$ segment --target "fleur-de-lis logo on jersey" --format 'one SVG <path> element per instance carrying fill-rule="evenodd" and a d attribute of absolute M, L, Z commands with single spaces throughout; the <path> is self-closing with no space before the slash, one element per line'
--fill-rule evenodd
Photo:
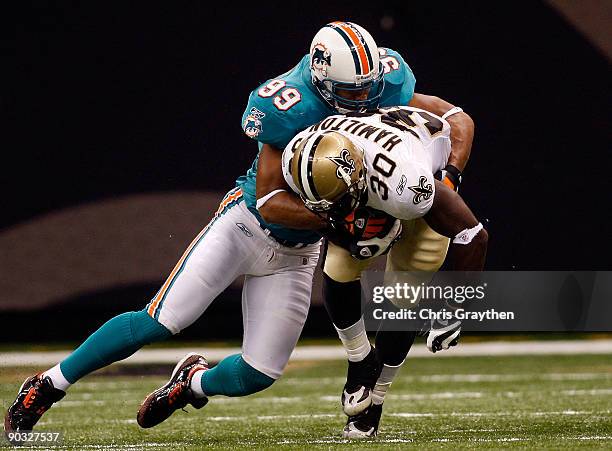
<path fill-rule="evenodd" d="M 418 204 L 424 200 L 428 200 L 432 196 L 433 192 L 433 188 L 431 183 L 427 183 L 427 178 L 424 176 L 420 176 L 418 185 L 413 186 L 409 186 L 410 190 L 415 193 L 413 200 L 413 204 Z"/>
<path fill-rule="evenodd" d="M 355 170 L 355 161 L 350 157 L 350 153 L 348 149 L 343 149 L 340 153 L 340 155 L 335 157 L 326 157 L 330 160 L 337 165 L 336 176 L 340 179 L 344 179 L 344 174 L 350 177 L 350 176 Z"/>
<path fill-rule="evenodd" d="M 316 44 L 313 49 L 311 57 L 311 68 L 320 71 L 325 78 L 327 75 L 327 67 L 331 65 L 331 52 L 322 44 Z"/>

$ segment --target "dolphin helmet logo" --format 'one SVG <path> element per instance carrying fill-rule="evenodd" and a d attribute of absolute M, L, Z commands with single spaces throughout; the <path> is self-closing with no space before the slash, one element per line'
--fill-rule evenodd
<path fill-rule="evenodd" d="M 331 64 L 331 53 L 324 45 L 319 43 L 314 46 L 313 51 L 311 57 L 311 69 L 319 71 L 324 76 L 322 77 L 327 77 L 327 69 Z"/>

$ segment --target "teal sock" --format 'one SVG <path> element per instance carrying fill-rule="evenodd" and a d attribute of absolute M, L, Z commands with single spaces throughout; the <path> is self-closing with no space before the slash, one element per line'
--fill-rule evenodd
<path fill-rule="evenodd" d="M 138 312 L 129 312 L 121 314 L 107 321 L 60 364 L 60 369 L 66 380 L 72 384 L 87 374 L 117 361 L 125 359 L 147 344 L 165 339 L 172 335 L 170 331 L 142 310 Z"/>
<path fill-rule="evenodd" d="M 275 380 L 257 370 L 245 362 L 240 353 L 226 357 L 213 368 L 204 372 L 201 381 L 202 389 L 207 396 L 219 395 L 223 395 L 232 397 L 237 396 L 245 396 L 263 390 L 273 384 Z"/>

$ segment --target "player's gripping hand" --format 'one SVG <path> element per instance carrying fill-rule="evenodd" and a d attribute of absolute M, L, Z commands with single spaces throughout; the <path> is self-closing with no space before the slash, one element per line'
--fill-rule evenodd
<path fill-rule="evenodd" d="M 355 259 L 365 259 L 382 255 L 388 251 L 401 235 L 401 221 L 392 217 L 385 212 L 367 207 L 359 207 L 342 218 L 337 218 L 332 214 L 328 219 L 330 226 L 326 237 L 335 244 L 347 249 Z"/>
<path fill-rule="evenodd" d="M 351 244 L 350 250 L 352 257 L 359 259 L 365 259 L 379 256 L 388 252 L 396 241 L 399 239 L 402 230 L 401 221 L 394 218 L 392 226 L 384 236 L 379 237 L 379 234 L 367 240 L 361 240 Z"/>

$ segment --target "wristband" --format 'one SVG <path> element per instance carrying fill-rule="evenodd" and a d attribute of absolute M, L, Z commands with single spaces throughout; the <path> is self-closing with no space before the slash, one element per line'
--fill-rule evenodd
<path fill-rule="evenodd" d="M 448 164 L 441 172 L 442 178 L 440 179 L 444 182 L 445 178 L 447 178 L 453 186 L 451 188 L 456 191 L 462 182 L 463 175 L 454 165 Z"/>

